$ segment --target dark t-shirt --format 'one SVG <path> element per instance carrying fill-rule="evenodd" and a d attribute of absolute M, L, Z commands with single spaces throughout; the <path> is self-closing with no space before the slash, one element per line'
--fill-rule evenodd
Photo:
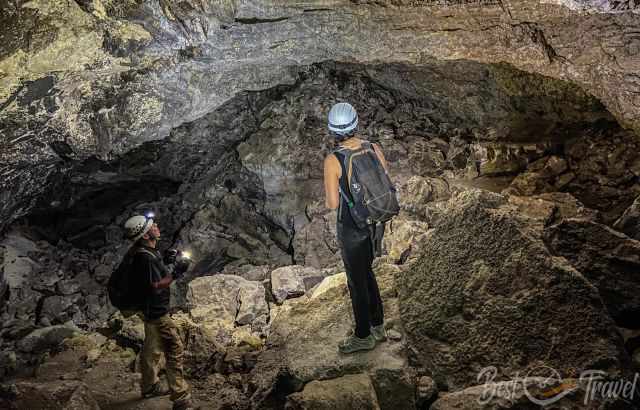
<path fill-rule="evenodd" d="M 131 272 L 134 276 L 135 280 L 135 290 L 140 293 L 141 303 L 141 308 L 146 319 L 151 320 L 156 319 L 168 313 L 170 304 L 170 288 L 155 289 L 150 285 L 154 282 L 158 282 L 163 278 L 170 274 L 169 269 L 163 264 L 161 255 L 156 249 L 144 246 L 138 246 L 146 251 L 135 251 Z"/>

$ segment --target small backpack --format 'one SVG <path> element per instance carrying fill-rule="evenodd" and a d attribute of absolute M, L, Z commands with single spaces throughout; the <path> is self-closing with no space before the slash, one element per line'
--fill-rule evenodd
<path fill-rule="evenodd" d="M 134 257 L 137 253 L 144 252 L 156 257 L 153 253 L 141 248 L 137 248 L 128 252 L 118 266 L 112 273 L 107 284 L 108 296 L 111 304 L 118 309 L 122 311 L 127 310 L 135 310 L 140 309 L 142 302 L 140 299 L 139 289 L 135 287 L 134 273 L 132 270 Z"/>
<path fill-rule="evenodd" d="M 344 156 L 344 168 L 347 173 L 346 178 L 349 189 L 350 197 L 340 189 L 340 193 L 347 203 L 351 214 L 357 226 L 362 228 L 379 223 L 385 223 L 399 213 L 400 207 L 397 199 L 396 190 L 379 159 L 370 142 L 363 142 L 361 147 L 355 151 L 342 147 L 336 150 Z"/>

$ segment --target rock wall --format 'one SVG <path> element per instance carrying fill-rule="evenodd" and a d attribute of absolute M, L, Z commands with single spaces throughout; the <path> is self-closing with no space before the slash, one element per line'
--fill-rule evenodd
<path fill-rule="evenodd" d="M 301 67 L 328 60 L 365 64 L 400 63 L 419 67 L 461 62 L 463 68 L 470 60 L 485 64 L 506 63 L 525 72 L 535 73 L 569 82 L 597 97 L 623 126 L 637 131 L 640 127 L 638 112 L 638 37 L 637 8 L 631 3 L 621 9 L 618 3 L 544 3 L 525 1 L 466 3 L 366 2 L 296 2 L 284 4 L 267 2 L 231 1 L 184 1 L 177 4 L 162 0 L 140 2 L 103 0 L 59 2 L 21 0 L 1 5 L 7 29 L 0 54 L 0 121 L 7 143 L 2 150 L 2 222 L 28 213 L 49 178 L 75 158 L 112 158 L 146 141 L 166 137 L 175 126 L 202 117 L 243 90 L 264 90 L 280 84 L 293 84 Z M 466 112 L 466 104 L 484 104 L 482 95 L 471 92 L 455 102 Z M 517 97 L 522 93 L 518 78 L 504 78 L 504 85 Z M 558 88 L 557 95 L 565 100 L 565 87 Z M 558 119 L 568 105 L 554 113 Z M 491 116 L 479 115 L 484 122 L 491 121 Z"/>

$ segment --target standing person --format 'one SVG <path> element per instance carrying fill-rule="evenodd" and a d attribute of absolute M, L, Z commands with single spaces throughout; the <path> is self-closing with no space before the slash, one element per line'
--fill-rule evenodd
<path fill-rule="evenodd" d="M 126 237 L 136 242 L 127 256 L 132 258 L 130 263 L 131 285 L 139 299 L 138 306 L 144 321 L 145 338 L 141 356 L 141 369 L 142 373 L 141 386 L 142 398 L 148 398 L 170 394 L 170 399 L 173 403 L 173 410 L 185 410 L 194 409 L 191 399 L 188 385 L 184 378 L 183 363 L 183 345 L 176 325 L 168 314 L 170 303 L 170 283 L 187 270 L 189 264 L 185 259 L 175 262 L 177 251 L 169 250 L 165 256 L 164 261 L 156 247 L 161 234 L 159 228 L 150 216 L 137 215 L 127 220 L 125 224 Z M 169 387 L 168 391 L 160 386 L 158 375 L 158 362 L 161 354 L 164 354 L 166 361 L 166 373 Z M 172 273 L 164 262 L 175 265 Z"/>
<path fill-rule="evenodd" d="M 355 110 L 349 103 L 339 103 L 332 107 L 328 116 L 328 127 L 339 145 L 338 149 L 326 157 L 324 163 L 324 182 L 327 208 L 338 210 L 337 232 L 346 273 L 355 321 L 355 332 L 339 344 L 339 351 L 345 354 L 363 350 L 372 350 L 378 342 L 386 341 L 383 307 L 377 282 L 372 269 L 376 238 L 381 239 L 372 228 L 370 217 L 363 222 L 360 217 L 363 211 L 358 207 L 363 201 L 359 196 L 356 204 L 356 196 L 372 187 L 359 186 L 366 181 L 371 185 L 381 181 L 380 174 L 385 178 L 383 185 L 390 182 L 387 173 L 387 165 L 382 151 L 378 145 L 362 140 L 357 133 L 358 118 Z M 355 162 L 364 160 L 365 166 L 360 168 L 360 181 L 351 181 L 352 166 L 357 169 Z M 395 190 L 392 197 L 395 201 Z M 369 178 L 374 174 L 377 178 Z"/>

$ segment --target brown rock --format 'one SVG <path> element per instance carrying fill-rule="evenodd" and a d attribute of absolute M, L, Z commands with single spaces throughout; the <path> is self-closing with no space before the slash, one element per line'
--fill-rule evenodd
<path fill-rule="evenodd" d="M 545 241 L 554 255 L 563 256 L 591 283 L 597 288 L 609 313 L 619 326 L 634 328 L 640 327 L 640 242 L 632 239 L 606 226 L 590 221 L 575 219 L 567 219 L 557 224 L 552 226 L 545 230 Z"/>
<path fill-rule="evenodd" d="M 437 381 L 451 391 L 476 384 L 478 370 L 487 366 L 498 366 L 500 376 L 507 377 L 537 367 L 542 361 L 566 375 L 573 370 L 602 369 L 618 374 L 628 369 L 629 359 L 618 333 L 595 288 L 563 259 L 552 257 L 542 241 L 541 225 L 521 217 L 515 208 L 499 204 L 500 196 L 480 191 L 466 191 L 452 198 L 446 212 L 430 235 L 422 243 L 422 255 L 400 272 L 397 277 L 401 314 L 411 350 Z"/>
<path fill-rule="evenodd" d="M 349 410 L 353 409 L 374 410 L 380 409 L 373 386 L 369 377 L 365 374 L 357 374 L 353 375 L 346 375 L 335 379 L 319 381 L 312 381 L 306 385 L 302 392 L 289 395 L 284 409 L 291 410 Z"/>

